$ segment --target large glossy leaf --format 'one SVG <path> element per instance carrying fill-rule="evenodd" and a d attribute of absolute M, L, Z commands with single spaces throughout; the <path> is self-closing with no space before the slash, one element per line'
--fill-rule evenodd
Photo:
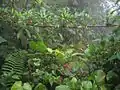
<path fill-rule="evenodd" d="M 25 90 L 32 90 L 32 88 L 30 84 L 28 83 L 24 83 L 23 88 Z"/>
<path fill-rule="evenodd" d="M 84 81 L 80 84 L 82 84 L 82 88 L 84 88 L 86 90 L 91 90 L 92 88 L 92 82 L 90 81 Z"/>
<path fill-rule="evenodd" d="M 57 86 L 55 90 L 72 90 L 66 85 L 59 85 L 61 86 Z"/>
<path fill-rule="evenodd" d="M 34 90 L 47 90 L 45 86 L 46 85 L 44 85 L 41 83 L 39 83 L 35 88 Z"/>
<path fill-rule="evenodd" d="M 23 90 L 22 83 L 21 81 L 16 81 L 18 82 L 15 82 L 11 88 L 11 90 Z"/>

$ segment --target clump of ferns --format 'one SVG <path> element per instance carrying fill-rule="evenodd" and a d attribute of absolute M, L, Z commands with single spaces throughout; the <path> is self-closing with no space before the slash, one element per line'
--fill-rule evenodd
<path fill-rule="evenodd" d="M 21 79 L 25 69 L 25 65 L 27 52 L 25 51 L 18 51 L 7 55 L 7 57 L 5 59 L 4 63 L 2 67 L 1 74 L 0 84 L 4 86 L 9 86 L 13 84 L 16 80 L 20 80 Z"/>

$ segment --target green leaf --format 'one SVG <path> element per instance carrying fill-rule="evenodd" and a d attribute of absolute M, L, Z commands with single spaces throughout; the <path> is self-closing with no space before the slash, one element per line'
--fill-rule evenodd
<path fill-rule="evenodd" d="M 74 76 L 71 81 L 73 83 L 77 83 L 77 80 Z"/>
<path fill-rule="evenodd" d="M 84 81 L 80 84 L 82 84 L 82 86 L 85 90 L 89 90 L 92 89 L 92 82 L 90 81 Z"/>
<path fill-rule="evenodd" d="M 8 40 L 6 40 L 0 36 L 0 44 L 7 41 Z"/>
<path fill-rule="evenodd" d="M 55 55 L 59 58 L 63 59 L 64 57 L 64 53 L 56 49 L 55 51 Z"/>
<path fill-rule="evenodd" d="M 65 59 L 64 58 L 65 56 L 64 52 L 60 51 L 56 49 L 55 51 L 55 55 L 58 60 L 59 63 L 64 64 L 65 63 Z"/>
<path fill-rule="evenodd" d="M 15 82 L 11 88 L 11 90 L 23 90 L 22 83 L 21 81 L 16 81 L 18 82 Z"/>
<path fill-rule="evenodd" d="M 17 34 L 17 39 L 20 39 L 21 38 L 23 34 L 23 30 L 19 30 L 19 32 Z"/>
<path fill-rule="evenodd" d="M 23 88 L 23 90 L 32 90 L 32 88 L 30 84 L 28 83 L 24 83 Z"/>
<path fill-rule="evenodd" d="M 36 42 L 32 41 L 30 41 L 29 45 L 32 50 L 36 50 Z"/>
<path fill-rule="evenodd" d="M 18 75 L 13 75 L 12 78 L 18 80 L 20 79 Z"/>
<path fill-rule="evenodd" d="M 117 59 L 119 59 L 120 61 L 120 52 L 118 52 L 117 55 Z"/>
<path fill-rule="evenodd" d="M 93 84 L 92 90 L 98 90 L 98 88 L 96 84 Z"/>
<path fill-rule="evenodd" d="M 58 86 L 54 89 L 57 90 L 72 90 L 66 85 L 61 85 L 59 86 Z"/>
<path fill-rule="evenodd" d="M 48 52 L 51 53 L 54 51 L 50 48 L 47 48 Z"/>
<path fill-rule="evenodd" d="M 105 77 L 106 76 L 104 72 L 102 71 L 104 70 L 97 70 L 96 73 L 95 78 L 96 82 L 101 84 L 104 83 Z"/>
<path fill-rule="evenodd" d="M 101 87 L 100 85 L 100 90 L 107 90 L 107 89 L 103 84 Z"/>
<path fill-rule="evenodd" d="M 85 51 L 85 55 L 90 56 L 93 54 L 95 54 L 93 53 L 97 50 L 96 49 L 95 45 L 92 44 L 90 45 L 89 46 Z"/>
<path fill-rule="evenodd" d="M 31 38 L 31 35 L 29 30 L 25 29 L 26 32 L 28 37 Z"/>
<path fill-rule="evenodd" d="M 113 55 L 107 60 L 111 60 L 109 61 L 117 59 L 117 55 Z"/>
<path fill-rule="evenodd" d="M 34 90 L 47 90 L 45 86 L 46 85 L 44 85 L 41 83 L 39 83 L 35 88 Z"/>
<path fill-rule="evenodd" d="M 114 80 L 118 80 L 119 78 L 119 77 L 116 73 L 111 70 L 111 71 L 108 72 L 106 76 L 107 83 L 108 82 L 112 82 Z"/>
<path fill-rule="evenodd" d="M 49 80 L 50 85 L 52 86 L 54 82 L 54 77 L 50 77 Z"/>
<path fill-rule="evenodd" d="M 30 41 L 30 45 L 29 43 L 31 49 L 36 51 L 45 52 L 47 51 L 47 47 L 44 43 L 43 41 L 35 41 L 37 42 L 33 41 Z"/>

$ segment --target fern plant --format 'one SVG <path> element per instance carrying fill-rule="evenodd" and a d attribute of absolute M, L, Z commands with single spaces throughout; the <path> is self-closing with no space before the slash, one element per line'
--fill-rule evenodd
<path fill-rule="evenodd" d="M 20 52 L 11 53 L 13 54 L 8 54 L 8 56 L 6 58 L 2 67 L 1 74 L 2 72 L 0 82 L 2 85 L 3 86 L 7 86 L 12 85 L 12 82 L 13 84 L 16 80 L 20 80 L 20 78 L 22 75 L 24 71 L 25 67 L 25 60 L 26 52 L 24 51 L 18 51 Z"/>

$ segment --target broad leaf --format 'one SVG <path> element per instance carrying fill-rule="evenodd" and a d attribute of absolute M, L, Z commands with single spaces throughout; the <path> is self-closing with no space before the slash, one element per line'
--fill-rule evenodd
<path fill-rule="evenodd" d="M 39 83 L 35 88 L 34 90 L 47 90 L 45 86 L 46 85 L 44 85 L 41 83 Z"/>
<path fill-rule="evenodd" d="M 105 77 L 105 72 L 104 74 L 103 70 L 97 70 L 96 73 L 95 78 L 96 82 L 101 84 L 104 83 Z"/>
<path fill-rule="evenodd" d="M 84 81 L 80 84 L 82 84 L 82 86 L 85 90 L 89 90 L 92 89 L 92 82 L 90 81 Z"/>
<path fill-rule="evenodd" d="M 77 83 L 77 80 L 74 76 L 71 81 L 73 83 Z"/>
<path fill-rule="evenodd" d="M 30 44 L 29 44 L 31 49 L 36 51 L 45 52 L 47 51 L 47 47 L 44 43 L 43 41 L 38 41 L 34 42 L 36 41 L 31 41 Z"/>
<path fill-rule="evenodd" d="M 32 90 L 32 88 L 30 84 L 28 83 L 24 83 L 23 88 L 25 90 Z"/>
<path fill-rule="evenodd" d="M 15 82 L 11 88 L 11 90 L 23 90 L 22 83 L 21 81 L 16 81 L 18 82 Z"/>
<path fill-rule="evenodd" d="M 66 85 L 59 85 L 61 86 L 57 86 L 55 90 L 72 90 Z"/>

